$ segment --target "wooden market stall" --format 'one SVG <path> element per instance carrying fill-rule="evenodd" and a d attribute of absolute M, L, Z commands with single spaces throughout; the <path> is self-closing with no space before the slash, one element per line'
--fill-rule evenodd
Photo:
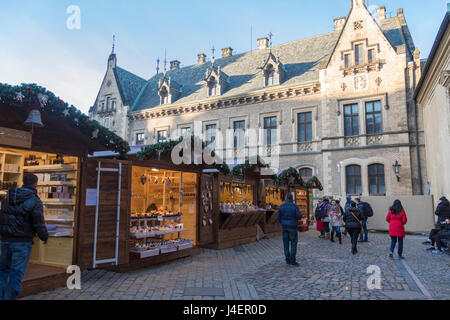
<path fill-rule="evenodd" d="M 80 216 L 83 198 L 83 185 L 87 178 L 86 171 L 89 167 L 88 155 L 96 151 L 111 149 L 124 154 L 129 146 L 120 138 L 97 123 L 89 122 L 88 117 L 42 88 L 35 85 L 24 85 L 15 87 L 0 84 L 0 197 L 6 197 L 8 189 L 22 186 L 23 175 L 34 174 L 39 177 L 37 192 L 44 205 L 44 215 L 50 237 L 46 245 L 35 238 L 28 269 L 24 278 L 22 296 L 36 293 L 65 285 L 67 278 L 66 267 L 77 264 L 84 259 L 83 242 L 83 220 Z M 115 237 L 115 229 L 111 233 L 110 237 Z M 114 202 L 114 193 L 109 198 Z"/>

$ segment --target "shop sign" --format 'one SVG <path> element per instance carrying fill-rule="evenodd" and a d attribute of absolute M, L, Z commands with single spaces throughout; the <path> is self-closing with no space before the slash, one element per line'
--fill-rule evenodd
<path fill-rule="evenodd" d="M 97 189 L 86 189 L 86 206 L 96 206 L 97 204 Z"/>
<path fill-rule="evenodd" d="M 0 127 L 0 145 L 2 145 L 14 147 L 31 149 L 32 141 L 32 136 L 30 132 L 11 129 L 10 128 Z"/>

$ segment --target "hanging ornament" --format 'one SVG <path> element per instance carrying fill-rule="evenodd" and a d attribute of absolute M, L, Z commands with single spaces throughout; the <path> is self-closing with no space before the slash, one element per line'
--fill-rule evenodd
<path fill-rule="evenodd" d="M 89 126 L 89 120 L 87 120 L 84 122 L 86 126 Z"/>
<path fill-rule="evenodd" d="M 20 92 L 16 93 L 15 101 L 16 100 L 20 102 L 22 102 L 22 101 L 24 97 L 22 93 L 23 92 Z"/>
<path fill-rule="evenodd" d="M 41 93 L 38 94 L 38 98 L 41 108 L 43 109 L 47 104 L 48 100 L 48 96 Z"/>
<path fill-rule="evenodd" d="M 59 98 L 58 99 L 58 103 L 59 105 L 63 105 L 64 103 L 64 101 Z"/>
<path fill-rule="evenodd" d="M 30 112 L 27 119 L 24 124 L 32 127 L 30 132 L 33 136 L 34 132 L 34 128 L 35 126 L 39 127 L 43 127 L 44 126 L 41 119 L 41 114 L 39 110 L 37 110 L 35 109 Z"/>
<path fill-rule="evenodd" d="M 147 179 L 145 175 L 142 175 L 140 179 L 143 186 L 144 185 L 145 185 L 147 181 Z"/>
<path fill-rule="evenodd" d="M 96 129 L 92 132 L 92 139 L 96 139 L 98 138 L 99 130 L 98 128 Z"/>
<path fill-rule="evenodd" d="M 31 88 L 30 86 L 27 86 L 26 90 L 28 94 L 33 94 L 34 92 Z"/>
<path fill-rule="evenodd" d="M 77 126 L 79 125 L 79 120 L 80 119 L 76 118 L 74 120 Z"/>
<path fill-rule="evenodd" d="M 63 113 L 66 118 L 69 114 L 69 110 L 67 109 L 65 109 Z"/>

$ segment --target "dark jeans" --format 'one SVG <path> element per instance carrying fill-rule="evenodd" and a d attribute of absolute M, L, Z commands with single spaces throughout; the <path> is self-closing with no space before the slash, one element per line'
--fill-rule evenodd
<path fill-rule="evenodd" d="M 436 240 L 436 236 L 439 234 L 440 230 L 438 229 L 432 229 L 430 233 L 429 238 L 431 241 L 431 245 L 434 246 L 435 246 Z"/>
<path fill-rule="evenodd" d="M 283 237 L 284 251 L 287 263 L 291 264 L 296 262 L 296 258 L 298 241 L 298 233 L 297 229 L 289 229 L 285 228 L 287 229 L 283 229 Z"/>
<path fill-rule="evenodd" d="M 362 220 L 361 223 L 362 221 L 362 226 L 364 230 L 364 239 L 362 234 L 361 236 L 360 234 L 360 240 L 366 240 L 367 242 L 368 238 L 368 233 L 367 224 L 367 220 Z"/>
<path fill-rule="evenodd" d="M 434 237 L 436 242 L 437 248 L 440 250 L 442 250 L 442 247 L 444 247 L 444 244 L 443 244 L 442 240 L 447 239 L 445 240 L 449 240 L 450 236 L 441 234 L 440 232 L 439 234 Z"/>
<path fill-rule="evenodd" d="M 403 238 L 395 237 L 391 237 L 391 244 L 390 253 L 392 253 L 393 254 L 397 243 L 398 241 L 398 255 L 401 256 L 402 256 L 403 252 Z"/>
<path fill-rule="evenodd" d="M 361 230 L 359 229 L 347 229 L 347 232 L 350 234 L 352 246 L 352 252 L 357 250 L 358 237 L 360 234 Z"/>
<path fill-rule="evenodd" d="M 324 228 L 325 228 L 325 232 L 328 233 L 330 232 L 330 222 L 323 222 Z"/>
<path fill-rule="evenodd" d="M 18 295 L 22 289 L 21 281 L 26 271 L 31 254 L 32 244 L 31 242 L 1 242 L 0 269 L 0 300 L 16 300 Z"/>

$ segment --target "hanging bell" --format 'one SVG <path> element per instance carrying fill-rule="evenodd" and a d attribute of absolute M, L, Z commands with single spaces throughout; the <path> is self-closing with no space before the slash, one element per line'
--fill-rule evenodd
<path fill-rule="evenodd" d="M 38 127 L 42 127 L 44 126 L 41 119 L 41 115 L 40 111 L 35 109 L 30 112 L 27 119 L 24 123 L 26 125 L 28 125 L 34 127 L 34 126 Z"/>

